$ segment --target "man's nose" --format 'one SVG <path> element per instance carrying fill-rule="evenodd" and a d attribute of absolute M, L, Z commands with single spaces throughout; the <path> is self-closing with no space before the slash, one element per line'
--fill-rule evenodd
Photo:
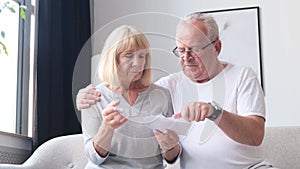
<path fill-rule="evenodd" d="M 182 59 L 187 60 L 187 61 L 195 58 L 193 57 L 192 52 L 191 50 L 187 50 L 185 51 L 184 52 L 182 56 Z"/>

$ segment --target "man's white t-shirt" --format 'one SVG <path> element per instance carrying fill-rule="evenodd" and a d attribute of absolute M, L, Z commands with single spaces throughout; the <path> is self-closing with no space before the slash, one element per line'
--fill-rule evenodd
<path fill-rule="evenodd" d="M 196 83 L 192 81 L 181 72 L 175 73 L 161 79 L 155 84 L 157 84 L 169 90 L 172 98 L 173 108 L 175 113 L 180 112 L 185 104 L 189 102 L 206 102 L 215 101 L 225 110 L 242 116 L 255 115 L 265 118 L 265 108 L 264 95 L 256 75 L 251 68 L 229 64 L 228 64 L 221 73 L 206 83 Z M 247 168 L 264 160 L 261 155 L 260 146 L 251 146 L 238 143 L 230 138 L 210 120 L 206 120 L 202 122 L 193 122 L 193 125 L 187 136 L 181 138 L 181 142 L 183 149 L 180 161 L 181 169 L 217 169 L 221 168 L 232 169 L 236 169 Z"/>

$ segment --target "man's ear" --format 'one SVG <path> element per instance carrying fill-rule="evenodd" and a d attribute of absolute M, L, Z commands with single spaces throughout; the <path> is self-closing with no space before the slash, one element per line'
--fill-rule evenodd
<path fill-rule="evenodd" d="M 218 39 L 215 43 L 214 47 L 215 47 L 217 53 L 220 54 L 222 46 L 222 42 Z"/>

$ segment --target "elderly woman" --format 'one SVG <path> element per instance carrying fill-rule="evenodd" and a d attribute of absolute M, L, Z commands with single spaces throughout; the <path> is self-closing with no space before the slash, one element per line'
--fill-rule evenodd
<path fill-rule="evenodd" d="M 164 139 L 156 139 L 153 130 L 146 124 L 150 123 L 161 115 L 168 116 L 172 116 L 173 110 L 171 103 L 170 95 L 167 90 L 152 83 L 150 66 L 151 60 L 149 49 L 149 43 L 144 34 L 131 26 L 124 25 L 114 30 L 109 36 L 106 41 L 102 51 L 100 65 L 98 69 L 98 73 L 102 83 L 95 87 L 102 95 L 101 101 L 87 109 L 83 109 L 82 118 L 82 128 L 85 144 L 85 151 L 89 161 L 86 168 L 140 168 L 163 169 L 163 156 L 168 160 L 168 153 L 174 151 L 178 152 L 178 140 L 176 133 L 171 133 L 166 137 L 173 137 L 174 146 L 170 147 L 164 147 Z M 163 134 L 156 131 L 156 135 Z"/>

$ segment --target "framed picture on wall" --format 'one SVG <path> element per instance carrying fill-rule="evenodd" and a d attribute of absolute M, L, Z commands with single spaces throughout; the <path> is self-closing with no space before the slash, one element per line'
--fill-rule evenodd
<path fill-rule="evenodd" d="M 246 8 L 241 8 L 229 9 L 210 11 L 205 11 L 202 13 L 208 13 L 213 16 L 216 20 L 219 26 L 220 35 L 220 39 L 222 42 L 222 50 L 220 55 L 220 59 L 226 61 L 233 63 L 252 67 L 254 71 L 255 71 L 263 88 L 262 62 L 261 49 L 260 36 L 260 32 L 259 7 L 248 7 Z"/>

